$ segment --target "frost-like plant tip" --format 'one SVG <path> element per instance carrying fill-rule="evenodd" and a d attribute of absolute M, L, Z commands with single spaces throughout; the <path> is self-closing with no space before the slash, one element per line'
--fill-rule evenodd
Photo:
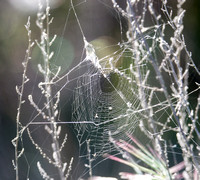
<path fill-rule="evenodd" d="M 24 151 L 24 148 L 22 148 L 22 149 L 19 153 L 17 158 L 19 158 L 23 155 Z"/>
<path fill-rule="evenodd" d="M 48 176 L 48 175 L 42 167 L 40 163 L 41 162 L 37 162 L 37 166 L 40 173 L 43 179 L 48 180 L 52 180 L 54 179 L 49 177 L 51 176 Z"/>

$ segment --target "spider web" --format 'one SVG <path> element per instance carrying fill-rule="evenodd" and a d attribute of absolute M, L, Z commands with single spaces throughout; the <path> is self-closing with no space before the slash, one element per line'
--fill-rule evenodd
<path fill-rule="evenodd" d="M 80 148 L 80 156 L 88 156 L 88 146 L 93 155 L 98 157 L 105 153 L 114 151 L 116 149 L 113 145 L 112 139 L 123 139 L 129 141 L 127 134 L 133 134 L 135 129 L 141 120 L 145 120 L 147 116 L 145 112 L 148 108 L 141 105 L 141 100 L 139 96 L 139 87 L 136 70 L 137 72 L 138 68 L 143 82 L 149 75 L 147 71 L 149 63 L 144 59 L 149 57 L 144 47 L 147 40 L 154 41 L 153 37 L 157 35 L 156 26 L 152 26 L 142 33 L 143 39 L 141 36 L 139 30 L 134 30 L 136 44 L 140 43 L 143 48 L 139 49 L 131 47 L 130 42 L 123 42 L 112 45 L 119 47 L 120 51 L 117 50 L 103 58 L 99 59 L 96 54 L 95 49 L 91 43 L 88 43 L 82 31 L 85 48 L 86 56 L 78 68 L 80 72 L 83 67 L 85 72 L 81 76 L 77 78 L 77 86 L 74 91 L 74 95 L 72 107 L 72 122 L 75 122 L 75 130 L 76 130 Z M 152 104 L 150 108 L 161 109 L 165 110 L 168 106 L 165 102 L 160 100 L 155 91 L 159 91 L 159 87 L 149 86 L 144 88 L 145 98 L 149 98 L 151 92 L 156 97 L 155 108 Z M 138 51 L 141 51 L 142 56 L 137 64 L 135 63 L 135 59 L 137 59 Z M 99 47 L 106 51 L 109 46 L 105 47 Z M 80 28 L 82 32 L 81 25 Z M 152 47 L 154 46 L 152 42 Z"/>
<path fill-rule="evenodd" d="M 134 88 L 136 84 L 121 74 L 114 72 L 110 72 L 108 75 L 104 74 L 98 69 L 92 65 L 89 61 L 89 69 L 83 76 L 78 79 L 77 88 L 75 89 L 73 107 L 73 121 L 84 122 L 90 121 L 94 123 L 88 124 L 77 124 L 76 127 L 78 134 L 78 138 L 80 142 L 80 148 L 86 139 L 90 139 L 90 144 L 95 153 L 100 154 L 112 149 L 111 143 L 109 139 L 111 136 L 117 139 L 122 138 L 128 133 L 132 133 L 134 129 L 138 122 L 138 118 L 140 117 L 140 113 L 136 111 L 140 108 L 140 105 Z"/>
<path fill-rule="evenodd" d="M 174 96 L 169 96 L 169 101 L 165 96 L 157 75 L 153 70 L 151 59 L 155 58 L 160 71 L 170 83 L 171 87 L 174 87 L 174 93 L 176 90 L 176 86 L 174 86 L 174 78 L 172 74 L 173 69 L 171 68 L 170 59 L 167 59 L 167 53 L 169 46 L 167 40 L 159 38 L 165 30 L 165 24 L 160 22 L 158 24 L 159 18 L 154 11 L 152 14 L 150 7 L 151 3 L 149 3 L 149 10 L 141 11 L 147 8 L 147 0 L 142 3 L 138 1 L 127 1 L 127 7 L 129 2 L 135 11 L 130 14 L 116 5 L 114 0 L 113 3 L 114 5 L 123 16 L 128 17 L 127 24 L 131 24 L 129 29 L 126 33 L 126 38 L 122 39 L 119 43 L 104 47 L 99 47 L 105 51 L 114 45 L 118 49 L 107 55 L 101 58 L 97 57 L 96 49 L 92 44 L 88 42 L 83 31 L 75 10 L 74 11 L 82 36 L 84 44 L 85 58 L 61 77 L 56 77 L 52 84 L 56 89 L 52 99 L 62 92 L 67 89 L 71 82 L 76 82 L 76 86 L 73 91 L 72 118 L 70 122 L 62 122 L 58 121 L 58 124 L 73 124 L 79 144 L 80 157 L 85 157 L 92 161 L 96 158 L 101 156 L 106 153 L 111 153 L 117 149 L 112 141 L 122 139 L 128 142 L 131 141 L 126 134 L 134 134 L 136 128 L 140 127 L 144 132 L 148 136 L 152 139 L 156 136 L 162 135 L 168 132 L 176 131 L 177 124 L 174 119 L 171 107 L 179 108 L 176 103 L 178 98 Z M 143 25 L 147 15 L 152 18 L 148 24 Z M 34 124 L 35 118 L 32 118 L 30 124 Z M 120 25 L 121 31 L 121 36 L 123 36 L 122 28 Z M 165 146 L 161 143 L 161 147 Z"/>

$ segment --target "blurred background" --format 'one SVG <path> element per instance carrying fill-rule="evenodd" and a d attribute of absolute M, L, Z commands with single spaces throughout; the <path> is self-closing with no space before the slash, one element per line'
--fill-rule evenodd
<path fill-rule="evenodd" d="M 0 179 L 15 179 L 15 174 L 12 162 L 14 158 L 14 148 L 11 141 L 15 136 L 16 132 L 16 126 L 15 122 L 18 102 L 18 98 L 14 87 L 21 84 L 23 69 L 21 64 L 24 58 L 28 42 L 27 33 L 24 26 L 29 16 L 31 17 L 32 40 L 40 38 L 39 31 L 35 24 L 38 6 L 35 0 L 0 0 Z M 51 35 L 57 34 L 58 36 L 53 48 L 57 54 L 57 59 L 56 64 L 63 67 L 62 73 L 66 72 L 80 61 L 83 49 L 83 44 L 81 32 L 76 19 L 72 11 L 70 13 L 70 0 L 52 0 L 50 3 L 52 9 L 50 13 L 54 20 L 50 27 Z M 78 16 L 85 36 L 88 41 L 95 41 L 103 38 L 106 42 L 111 43 L 121 41 L 120 29 L 119 22 L 124 23 L 124 33 L 127 27 L 124 19 L 113 10 L 111 1 L 107 0 L 86 0 L 88 1 L 73 0 L 76 10 Z M 185 15 L 184 22 L 185 26 L 184 33 L 188 49 L 193 55 L 193 59 L 199 69 L 200 63 L 199 57 L 200 43 L 200 0 L 188 0 L 183 7 L 187 10 Z M 37 71 L 35 66 L 40 59 L 38 48 L 33 48 L 33 58 L 28 70 L 28 76 L 32 79 L 25 89 L 25 95 L 32 94 L 36 95 L 41 92 L 37 88 L 37 83 L 42 77 Z M 32 166 L 38 159 L 34 157 L 37 151 L 31 152 L 31 147 L 26 147 L 31 153 L 22 159 L 21 166 L 24 166 L 24 172 L 21 172 L 25 180 L 28 173 L 31 179 L 41 179 L 36 169 Z M 60 101 L 65 109 L 61 116 L 62 120 L 70 121 L 71 115 L 71 94 L 74 84 L 71 84 L 68 91 L 66 91 L 66 96 Z M 114 164 L 112 169 L 106 163 L 96 171 L 96 175 L 100 175 L 109 176 L 116 175 L 116 167 Z M 21 117 L 22 123 L 26 123 L 31 119 L 33 109 L 29 106 L 23 105 L 23 112 Z M 195 81 L 200 83 L 200 79 L 192 70 L 190 73 L 190 90 L 195 89 Z M 69 132 L 68 145 L 71 149 L 76 149 L 75 137 L 73 139 L 73 133 L 69 128 L 65 130 Z M 66 153 L 66 159 L 79 152 L 72 151 Z M 125 7 L 125 0 L 119 1 L 120 7 Z M 169 0 L 171 7 L 175 6 L 174 1 Z M 29 161 L 29 155 L 35 160 Z M 62 42 L 62 46 L 60 48 L 60 42 Z M 25 135 L 24 143 L 27 137 Z M 195 94 L 192 98 L 196 98 Z"/>

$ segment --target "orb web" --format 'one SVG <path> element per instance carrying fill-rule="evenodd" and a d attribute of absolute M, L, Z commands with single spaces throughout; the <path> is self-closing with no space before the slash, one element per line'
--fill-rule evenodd
<path fill-rule="evenodd" d="M 139 120 L 142 115 L 139 109 L 141 109 L 139 100 L 136 92 L 137 88 L 134 78 L 129 76 L 134 75 L 129 72 L 129 74 L 124 72 L 129 69 L 123 70 L 119 70 L 116 68 L 110 71 L 106 70 L 106 74 L 102 69 L 102 65 L 99 69 L 92 60 L 88 60 L 85 65 L 87 68 L 86 72 L 78 78 L 77 83 L 77 87 L 75 88 L 74 95 L 73 108 L 72 112 L 73 122 L 81 122 L 79 123 L 75 123 L 75 129 L 77 130 L 77 134 L 78 140 L 80 144 L 80 148 L 85 146 L 88 139 L 90 142 L 90 147 L 93 152 L 99 155 L 109 151 L 109 152 L 113 150 L 113 146 L 110 140 L 110 136 L 117 140 L 121 138 L 126 139 L 126 133 L 132 134 Z M 87 155 L 86 149 L 81 151 L 82 155 Z"/>

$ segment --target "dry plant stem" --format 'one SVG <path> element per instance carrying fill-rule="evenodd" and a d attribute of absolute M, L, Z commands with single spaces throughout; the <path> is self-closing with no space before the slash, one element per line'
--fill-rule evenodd
<path fill-rule="evenodd" d="M 22 151 L 18 151 L 19 145 L 19 141 L 21 137 L 20 128 L 22 127 L 20 123 L 21 108 L 23 103 L 24 103 L 23 97 L 24 91 L 24 87 L 25 85 L 28 81 L 28 79 L 26 75 L 27 71 L 28 64 L 30 59 L 31 59 L 30 55 L 31 49 L 32 48 L 34 44 L 31 39 L 30 21 L 30 17 L 29 16 L 27 24 L 25 26 L 28 33 L 28 49 L 27 47 L 25 58 L 22 64 L 24 69 L 22 77 L 22 83 L 20 87 L 16 87 L 17 95 L 18 93 L 19 102 L 17 110 L 16 123 L 16 138 L 14 139 L 15 147 L 15 164 L 16 180 L 20 179 L 19 178 L 19 167 L 18 163 L 19 155 L 22 154 Z"/>
<path fill-rule="evenodd" d="M 141 105 L 146 111 L 148 119 L 149 124 L 148 122 L 149 129 L 151 129 L 154 135 L 154 137 L 152 136 L 149 138 L 155 138 L 154 144 L 159 153 L 163 154 L 164 153 L 160 151 L 161 149 L 161 147 L 159 139 L 159 135 L 156 131 L 156 129 L 152 115 L 153 109 L 152 111 L 152 107 L 149 107 L 145 93 L 145 87 L 144 89 L 145 80 L 143 80 L 143 78 L 140 67 L 140 56 L 137 52 L 135 61 L 136 69 L 136 79 L 138 83 L 138 91 L 140 99 Z M 137 38 L 138 35 L 140 36 L 140 34 L 138 34 L 136 29 L 139 29 L 138 23 L 136 19 L 135 14 L 132 8 L 131 9 L 131 4 L 129 0 L 127 0 L 127 12 L 131 14 L 132 16 L 133 17 L 128 17 L 129 25 L 129 30 L 133 39 L 136 38 Z M 134 40 L 132 40 L 132 49 L 135 50 Z M 144 124 L 143 120 L 141 120 L 141 123 L 143 123 L 141 126 L 144 126 Z M 143 131 L 147 131 L 146 130 L 142 128 Z M 147 133 L 148 135 L 148 131 L 143 133 Z M 145 41 L 144 39 L 144 43 L 145 45 Z M 149 49 L 148 52 L 150 53 Z"/>
<path fill-rule="evenodd" d="M 189 143 L 191 139 L 191 137 L 187 131 L 186 117 L 186 113 L 188 114 L 193 122 L 195 121 L 193 117 L 189 115 L 191 115 L 191 111 L 189 107 L 190 106 L 185 106 L 188 102 L 188 97 L 187 90 L 184 88 L 187 87 L 188 80 L 189 62 L 193 65 L 193 61 L 191 59 L 191 55 L 186 48 L 186 47 L 183 34 L 181 37 L 182 26 L 181 28 L 182 23 L 182 19 L 185 11 L 181 8 L 182 4 L 186 1 L 183 0 L 182 3 L 180 0 L 178 6 L 177 4 L 178 10 L 179 10 L 177 15 L 180 19 L 174 22 L 171 18 L 172 17 L 168 14 L 169 21 L 173 23 L 171 25 L 174 30 L 174 37 L 178 43 L 175 42 L 175 39 L 172 43 L 171 47 L 175 47 L 176 51 L 176 56 L 174 55 L 175 60 L 179 59 L 178 60 L 175 67 L 174 66 L 170 60 L 170 65 L 172 69 L 176 67 L 177 71 L 176 75 L 175 70 L 173 71 L 173 76 L 178 87 L 178 94 L 180 97 L 179 101 L 181 106 L 180 109 L 181 113 L 176 112 L 174 108 L 172 109 L 173 113 L 178 125 L 180 132 L 181 137 L 179 138 L 178 139 L 180 145 L 181 145 L 182 149 L 186 149 L 187 153 L 187 154 L 184 155 L 185 163 L 188 164 L 190 158 L 191 158 L 193 162 L 196 169 L 197 169 L 198 173 L 200 173 L 200 169 L 199 164 L 196 159 L 192 149 Z M 187 55 L 188 59 L 186 63 L 185 71 L 182 72 L 182 69 L 180 65 L 180 54 L 182 50 L 183 49 L 184 49 Z M 165 3 L 164 8 L 165 12 L 168 13 L 167 10 L 166 4 Z M 196 69 L 196 66 L 192 66 Z M 170 52 L 171 54 L 174 52 Z M 178 133 L 177 136 L 179 135 Z"/>
<path fill-rule="evenodd" d="M 45 84 L 45 88 L 46 96 L 45 94 L 46 100 L 47 108 L 49 119 L 50 123 L 51 121 L 50 127 L 52 130 L 52 131 L 51 135 L 54 146 L 52 148 L 54 152 L 57 156 L 57 168 L 59 173 L 60 179 L 65 179 L 65 177 L 61 167 L 62 167 L 62 164 L 60 150 L 58 141 L 56 133 L 57 133 L 57 127 L 55 117 L 54 104 L 52 99 L 50 98 L 54 96 L 52 94 L 51 81 L 51 77 L 49 63 L 50 58 L 49 57 L 50 53 L 50 49 L 49 30 L 49 26 L 51 22 L 49 19 L 49 12 L 50 8 L 49 5 L 49 1 L 47 0 L 46 15 L 46 44 L 43 44 L 45 49 L 45 45 L 46 47 L 46 54 L 43 54 L 44 64 L 45 73 L 44 74 Z M 43 33 L 42 31 L 41 33 Z"/>
<path fill-rule="evenodd" d="M 169 97 L 170 97 L 167 91 L 165 83 L 162 75 L 160 71 L 156 61 L 151 54 L 151 53 L 147 44 L 145 41 L 145 39 L 142 34 L 142 32 L 140 32 L 139 35 L 143 42 L 144 42 L 145 48 L 149 54 L 149 59 L 152 64 L 153 67 L 155 71 L 160 84 L 163 90 L 165 96 L 172 111 L 174 117 L 178 125 L 179 131 L 181 135 L 185 145 L 186 145 L 187 149 L 190 154 L 190 156 L 192 159 L 195 166 L 196 167 L 198 172 L 200 172 L 199 165 L 199 164 L 196 159 L 194 154 L 189 144 L 188 143 L 187 138 L 184 132 L 182 124 L 180 121 L 180 119 L 177 115 L 176 111 L 172 105 L 173 104 L 170 99 Z M 135 24 L 140 31 L 140 28 L 138 24 L 136 22 Z M 179 37 L 180 42 L 182 42 L 182 39 Z M 187 107 L 187 112 L 189 111 Z M 171 66 L 172 68 L 172 64 L 170 64 Z M 175 77 L 177 76 L 175 75 L 174 75 Z M 134 14 L 133 15 L 134 17 Z"/>
<path fill-rule="evenodd" d="M 90 144 L 90 140 L 87 141 L 87 145 L 88 159 L 89 163 L 88 164 L 89 172 L 89 176 L 92 177 L 92 165 L 91 152 L 89 145 Z"/>
<path fill-rule="evenodd" d="M 185 142 L 184 142 L 186 146 L 188 149 L 189 153 L 190 153 L 193 160 L 194 164 L 198 171 L 199 173 L 200 171 L 199 166 L 198 162 L 197 162 L 194 154 L 189 144 L 188 143 L 187 139 L 182 126 L 179 118 L 177 115 L 175 110 L 169 97 L 169 95 L 166 89 L 166 88 L 163 77 L 162 76 L 156 63 L 152 56 L 151 55 L 150 60 L 152 63 L 154 69 L 156 73 L 161 86 L 163 89 L 164 94 L 172 111 L 174 117 L 178 125 L 179 130 L 182 137 Z"/>

